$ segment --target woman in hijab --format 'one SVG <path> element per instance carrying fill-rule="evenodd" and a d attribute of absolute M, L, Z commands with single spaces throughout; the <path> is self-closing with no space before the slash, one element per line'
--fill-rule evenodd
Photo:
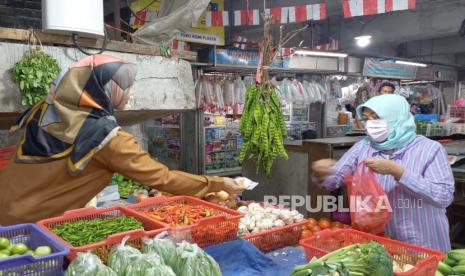
<path fill-rule="evenodd" d="M 111 181 L 113 173 L 119 173 L 158 190 L 173 194 L 181 194 L 202 197 L 208 193 L 223 190 L 232 193 L 239 193 L 244 189 L 234 180 L 227 178 L 194 175 L 178 171 L 171 171 L 165 166 L 153 160 L 148 153 L 141 149 L 132 135 L 121 130 L 113 115 L 114 111 L 123 109 L 131 96 L 136 74 L 136 65 L 107 55 L 94 55 L 85 58 L 70 66 L 67 72 L 58 77 L 46 100 L 39 103 L 23 114 L 18 127 L 24 129 L 24 134 L 17 147 L 16 158 L 0 171 L 0 226 L 34 221 L 63 214 L 64 211 L 83 207 Z"/>
<path fill-rule="evenodd" d="M 451 247 L 449 236 L 449 226 L 445 209 L 453 201 L 454 187 L 454 180 L 445 149 L 439 143 L 422 136 L 416 135 L 416 129 L 413 117 L 410 112 L 409 104 L 404 97 L 396 95 L 382 95 L 371 99 L 357 108 L 357 116 L 363 119 L 368 137 L 356 144 L 337 162 L 328 159 L 315 162 L 312 166 L 315 176 L 319 181 L 322 187 L 331 191 L 343 185 L 343 179 L 346 172 L 353 174 L 357 166 L 363 162 L 375 173 L 378 181 L 388 196 L 393 212 L 387 226 L 386 231 L 388 235 L 398 240 L 447 252 Z"/>

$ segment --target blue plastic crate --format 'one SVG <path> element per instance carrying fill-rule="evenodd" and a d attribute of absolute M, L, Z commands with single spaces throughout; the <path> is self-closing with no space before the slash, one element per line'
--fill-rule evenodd
<path fill-rule="evenodd" d="M 36 276 L 49 275 L 63 275 L 63 265 L 64 257 L 69 253 L 69 249 L 54 239 L 34 224 L 21 224 L 5 227 L 0 227 L 0 237 L 4 237 L 9 239 L 11 243 L 25 243 L 29 248 L 34 249 L 39 246 L 49 246 L 52 250 L 52 254 L 41 257 L 34 257 L 30 255 L 24 255 L 1 260 L 0 261 L 0 276 L 7 275 L 32 275 Z"/>

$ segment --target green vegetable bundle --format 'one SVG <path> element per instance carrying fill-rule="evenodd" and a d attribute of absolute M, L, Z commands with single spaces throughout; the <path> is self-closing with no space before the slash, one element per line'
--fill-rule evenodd
<path fill-rule="evenodd" d="M 99 257 L 89 252 L 85 253 L 79 252 L 77 255 L 76 259 L 72 261 L 67 270 L 64 276 L 117 276 L 117 274 L 110 268 L 104 265 L 99 258 Z"/>
<path fill-rule="evenodd" d="M 298 266 L 297 265 L 291 275 L 292 276 L 323 276 L 327 275 L 354 276 L 393 276 L 393 259 L 385 250 L 383 246 L 375 242 L 369 242 L 371 243 L 359 244 L 354 244 L 329 253 L 319 259 L 314 258 L 309 264 Z"/>
<path fill-rule="evenodd" d="M 22 94 L 22 99 L 21 104 L 25 106 L 32 106 L 37 103 L 46 98 L 52 83 L 60 71 L 60 67 L 55 59 L 41 50 L 42 49 L 32 49 L 23 57 L 17 62 L 12 70 L 12 79 L 19 87 Z"/>
<path fill-rule="evenodd" d="M 126 275 L 137 276 L 177 276 L 170 267 L 164 264 L 162 258 L 158 254 L 154 253 L 148 253 L 146 254 L 141 254 L 131 261 L 129 265 L 126 270 Z"/>
<path fill-rule="evenodd" d="M 455 250 L 450 250 L 447 255 L 447 258 L 441 261 L 438 266 L 436 273 L 437 276 L 448 275 L 465 275 L 465 249 L 453 249 Z"/>
<path fill-rule="evenodd" d="M 122 175 L 116 174 L 113 177 L 112 181 L 118 185 L 118 190 L 121 197 L 125 197 L 129 196 L 134 193 L 135 190 L 144 189 L 145 187 L 144 185 Z"/>
<path fill-rule="evenodd" d="M 110 235 L 143 228 L 143 223 L 134 218 L 129 216 L 118 216 L 120 217 L 106 218 L 100 218 L 89 220 L 83 220 L 60 223 L 51 228 L 51 231 L 75 247 L 82 246 L 101 241 L 106 239 Z"/>
<path fill-rule="evenodd" d="M 246 93 L 246 98 L 244 110 L 241 119 L 240 130 L 244 140 L 243 146 L 240 153 L 240 161 L 242 162 L 247 158 L 256 160 L 256 166 L 257 174 L 261 167 L 267 175 L 270 175 L 273 162 L 277 157 L 288 158 L 287 153 L 283 144 L 283 140 L 287 135 L 287 131 L 281 109 L 281 103 L 274 88 L 268 85 L 260 85 L 256 84 L 251 86 Z"/>
<path fill-rule="evenodd" d="M 172 267 L 176 265 L 177 256 L 176 247 L 172 241 L 168 239 L 158 238 L 152 239 L 143 239 L 142 253 L 155 253 L 159 255 L 163 260 L 165 264 Z"/>
<path fill-rule="evenodd" d="M 109 255 L 108 260 L 108 266 L 116 272 L 118 276 L 122 276 L 129 275 L 127 272 L 132 262 L 133 262 L 141 255 L 140 251 L 130 246 L 125 245 L 126 239 L 124 239 L 122 243 L 114 247 Z"/>
<path fill-rule="evenodd" d="M 222 276 L 220 268 L 218 264 L 212 257 L 207 254 L 200 248 L 197 245 L 188 243 L 184 241 L 178 246 L 177 251 L 178 256 L 176 265 L 172 267 L 177 276 Z"/>

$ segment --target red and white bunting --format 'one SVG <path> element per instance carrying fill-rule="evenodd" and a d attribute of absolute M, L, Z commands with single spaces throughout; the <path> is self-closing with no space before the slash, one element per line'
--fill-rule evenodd
<path fill-rule="evenodd" d="M 327 15 L 326 8 L 327 8 L 326 3 L 320 3 L 322 4 L 306 5 L 301 5 L 293 7 L 294 11 L 294 13 L 292 13 L 292 8 L 289 17 L 289 22 L 293 23 L 296 22 L 300 22 L 314 20 L 314 21 L 326 19 Z M 295 17 L 291 16 L 295 14 Z"/>
<path fill-rule="evenodd" d="M 259 10 L 257 9 L 253 9 L 251 10 L 238 10 L 234 11 L 234 26 L 257 25 L 261 24 L 260 23 L 260 17 Z"/>
<path fill-rule="evenodd" d="M 415 9 L 415 0 L 344 0 L 343 5 L 343 9 L 344 17 L 348 18 L 360 16 L 365 16 L 381 14 L 388 12 L 397 11 L 402 10 Z"/>
<path fill-rule="evenodd" d="M 414 0 L 386 0 L 386 11 L 389 12 L 414 9 L 416 8 L 416 1 Z"/>

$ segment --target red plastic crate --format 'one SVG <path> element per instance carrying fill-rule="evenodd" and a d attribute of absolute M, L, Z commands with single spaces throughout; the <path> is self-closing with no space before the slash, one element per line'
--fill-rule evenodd
<path fill-rule="evenodd" d="M 275 250 L 281 248 L 298 244 L 301 233 L 306 222 L 306 219 L 301 222 L 295 223 L 280 227 L 275 228 L 257 233 L 245 235 L 240 237 L 252 243 L 259 249 L 263 252 L 267 252 Z"/>
<path fill-rule="evenodd" d="M 372 241 L 378 242 L 384 246 L 388 253 L 390 253 L 397 262 L 401 265 L 409 264 L 415 267 L 407 272 L 393 274 L 397 276 L 434 276 L 438 265 L 439 261 L 445 258 L 445 254 L 439 251 L 428 249 L 398 241 L 381 237 L 351 229 L 340 229 L 342 230 L 331 231 L 327 230 L 319 232 L 313 236 L 300 241 L 300 245 L 304 247 L 307 259 L 309 260 L 315 257 L 319 258 L 332 251 L 356 243 L 364 243 Z"/>
<path fill-rule="evenodd" d="M 125 243 L 134 247 L 140 249 L 142 242 L 142 238 L 147 237 L 153 237 L 166 230 L 164 225 L 155 221 L 149 220 L 136 214 L 133 214 L 124 209 L 119 206 L 99 209 L 93 207 L 74 210 L 65 212 L 63 216 L 41 220 L 36 224 L 49 234 L 64 244 L 70 249 L 70 253 L 66 256 L 69 260 L 73 260 L 76 256 L 77 252 L 93 251 L 97 255 L 105 262 L 107 259 L 112 247 L 122 241 L 124 237 L 129 236 L 129 240 Z M 90 220 L 100 218 L 109 218 L 122 216 L 123 215 L 127 215 L 135 218 L 143 223 L 144 231 L 143 229 L 124 232 L 108 236 L 105 240 L 79 247 L 75 247 L 70 244 L 52 232 L 50 229 L 59 223 L 86 220 Z"/>
<path fill-rule="evenodd" d="M 1 169 L 7 165 L 10 160 L 14 155 L 16 147 L 14 146 L 9 146 L 11 147 L 0 148 L 0 169 Z"/>
<path fill-rule="evenodd" d="M 205 201 L 193 197 L 185 196 L 177 196 L 171 197 L 149 198 L 137 204 L 124 206 L 123 207 L 134 214 L 142 216 L 146 219 L 161 223 L 168 228 L 169 235 L 198 244 L 199 247 L 204 247 L 236 239 L 240 219 L 243 217 L 242 213 Z M 160 222 L 144 214 L 143 211 L 149 208 L 156 208 L 169 204 L 184 204 L 199 205 L 213 209 L 218 213 L 218 215 L 202 219 L 196 224 L 186 226 L 172 227 L 171 225 Z"/>

